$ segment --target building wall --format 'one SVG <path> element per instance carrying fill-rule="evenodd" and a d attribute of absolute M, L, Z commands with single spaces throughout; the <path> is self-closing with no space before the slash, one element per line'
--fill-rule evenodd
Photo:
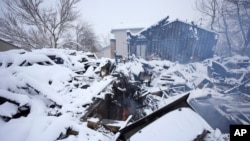
<path fill-rule="evenodd" d="M 111 50 L 110 52 L 110 46 L 107 46 L 102 48 L 98 51 L 96 52 L 92 52 L 96 54 L 95 55 L 99 58 L 105 57 L 106 58 L 111 58 L 111 53 L 110 55 Z"/>
<path fill-rule="evenodd" d="M 136 45 L 136 54 L 135 55 L 139 57 L 146 58 L 146 45 Z"/>
<path fill-rule="evenodd" d="M 209 58 L 213 56 L 213 48 L 216 44 L 217 40 L 216 39 L 216 34 L 212 32 L 207 31 L 198 27 L 194 27 L 192 32 L 192 25 L 183 22 L 175 21 L 162 28 L 162 30 L 166 32 L 160 33 L 161 32 L 155 33 L 154 39 L 156 39 L 160 37 L 163 38 L 158 41 L 154 42 L 152 42 L 152 47 L 151 47 L 153 51 L 158 52 L 163 59 L 167 59 L 173 61 L 178 61 L 182 63 L 187 63 L 191 61 L 201 61 L 207 58 Z"/>
<path fill-rule="evenodd" d="M 12 49 L 17 49 L 19 48 L 7 42 L 0 39 L 0 51 L 6 51 Z"/>
<path fill-rule="evenodd" d="M 110 50 L 111 58 L 115 58 L 115 55 L 114 54 L 116 50 L 116 40 L 114 39 L 110 39 Z"/>
<path fill-rule="evenodd" d="M 114 51 L 116 51 L 117 55 L 121 55 L 125 57 L 129 56 L 128 55 L 128 51 L 127 38 L 127 32 L 128 30 L 132 32 L 133 33 L 137 33 L 143 29 L 144 28 L 128 28 L 124 29 L 115 29 L 111 30 L 111 33 L 114 34 L 115 44 L 116 42 L 115 46 L 115 50 L 112 50 L 111 48 L 111 54 L 113 58 Z"/>
<path fill-rule="evenodd" d="M 132 52 L 138 56 L 143 57 L 144 50 L 137 45 L 145 45 L 146 45 L 145 56 L 148 60 L 148 57 L 154 54 L 158 56 L 162 59 L 173 61 L 177 61 L 181 63 L 186 63 L 190 62 L 201 61 L 208 58 L 213 57 L 213 49 L 216 45 L 217 41 L 217 34 L 213 32 L 200 28 L 194 25 L 179 21 L 175 21 L 167 24 L 160 25 L 151 27 L 141 32 L 141 38 L 144 37 L 145 43 L 141 44 L 141 39 L 134 36 L 130 36 L 130 44 Z"/>
<path fill-rule="evenodd" d="M 102 50 L 102 57 L 112 58 L 111 57 L 111 50 L 110 46 L 106 47 Z"/>

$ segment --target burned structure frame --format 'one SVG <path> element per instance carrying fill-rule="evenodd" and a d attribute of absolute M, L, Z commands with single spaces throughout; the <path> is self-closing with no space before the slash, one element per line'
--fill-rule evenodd
<path fill-rule="evenodd" d="M 138 34 L 133 34 L 128 31 L 127 33 L 128 39 L 128 49 L 129 55 L 135 54 L 136 56 L 140 56 L 146 59 L 152 59 L 152 56 L 156 56 L 159 58 L 168 60 L 173 61 L 177 61 L 181 63 L 186 63 L 194 61 L 201 61 L 205 59 L 213 57 L 214 52 L 213 49 L 216 46 L 218 35 L 217 33 L 199 27 L 192 22 L 191 24 L 178 20 L 171 22 L 168 21 L 169 17 L 167 17 L 160 21 L 156 24 L 142 30 Z"/>

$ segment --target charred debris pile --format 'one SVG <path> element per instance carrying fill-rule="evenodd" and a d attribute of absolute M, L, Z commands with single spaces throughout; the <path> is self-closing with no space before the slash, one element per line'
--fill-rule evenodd
<path fill-rule="evenodd" d="M 169 97 L 184 93 L 192 89 L 189 85 L 186 84 L 187 80 L 179 71 L 173 69 L 177 64 L 167 61 L 154 61 L 148 62 L 142 59 L 134 58 L 133 57 L 133 61 L 123 62 L 116 64 L 116 65 L 110 61 L 108 61 L 101 67 L 100 74 L 102 78 L 104 78 L 111 75 L 113 77 L 113 81 L 100 93 L 105 93 L 105 96 L 101 98 L 95 98 L 94 103 L 89 106 L 81 120 L 88 122 L 88 127 L 98 130 L 98 128 L 102 128 L 104 127 L 110 130 L 115 134 L 123 124 L 125 124 L 128 119 L 132 122 L 136 121 L 142 118 L 160 108 L 168 103 L 167 101 Z"/>
<path fill-rule="evenodd" d="M 228 94 L 236 94 L 250 99 L 249 92 L 249 59 L 246 57 L 235 56 L 234 60 L 227 58 L 223 60 L 216 58 L 210 59 L 200 63 L 180 64 L 167 61 L 146 61 L 142 59 L 134 58 L 133 61 L 122 62 L 115 65 L 109 61 L 106 65 L 115 67 L 103 67 L 100 73 L 104 75 L 111 75 L 114 77 L 114 81 L 104 90 L 105 96 L 103 99 L 96 99 L 94 103 L 89 106 L 85 115 L 81 119 L 84 121 L 88 121 L 88 125 L 90 128 L 97 129 L 103 126 L 116 133 L 121 125 L 121 121 L 125 122 L 131 114 L 132 116 L 129 122 L 134 122 L 152 113 L 158 109 L 168 104 L 172 97 L 190 92 L 191 90 L 194 94 L 198 90 L 204 90 L 204 94 L 211 94 L 211 91 L 215 93 L 220 93 L 221 95 Z M 245 120 L 249 123 L 249 118 Z M 120 126 L 116 124 L 120 123 Z"/>
<path fill-rule="evenodd" d="M 248 57 L 236 56 L 228 58 L 213 58 L 200 62 L 185 64 L 181 64 L 164 60 L 158 60 L 146 61 L 142 59 L 134 57 L 130 60 L 126 62 L 115 63 L 113 59 L 98 59 L 94 54 L 88 53 L 84 53 L 68 50 L 36 50 L 29 52 L 23 50 L 19 51 L 0 53 L 0 74 L 1 78 L 6 83 L 0 83 L 0 109 L 12 109 L 8 111 L 0 112 L 0 116 L 2 123 L 7 123 L 13 119 L 19 119 L 21 117 L 25 117 L 22 122 L 30 119 L 35 119 L 34 113 L 38 110 L 43 118 L 56 121 L 59 116 L 63 120 L 69 114 L 72 119 L 81 123 L 86 122 L 88 127 L 103 133 L 115 133 L 129 122 L 133 123 L 137 121 L 176 100 L 178 96 L 189 93 L 197 94 L 201 93 L 201 99 L 200 97 L 189 100 L 188 104 L 203 117 L 207 121 L 215 121 L 207 118 L 208 113 L 199 113 L 196 109 L 206 105 L 210 105 L 211 111 L 221 116 L 225 124 L 219 127 L 217 123 L 212 123 L 213 129 L 218 128 L 225 132 L 225 126 L 232 123 L 250 123 L 250 111 L 248 110 L 250 106 L 250 69 Z M 66 138 L 70 135 L 76 135 L 81 132 L 80 128 L 70 125 L 67 125 L 59 131 L 58 139 Z M 219 101 L 224 101 L 224 105 L 216 104 Z M 49 126 L 49 122 L 42 123 Z M 39 107 L 45 107 L 45 110 Z M 204 104 L 204 101 L 209 103 Z"/>

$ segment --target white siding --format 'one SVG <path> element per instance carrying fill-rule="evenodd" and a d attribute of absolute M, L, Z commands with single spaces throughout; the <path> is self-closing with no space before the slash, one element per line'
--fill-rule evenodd
<path fill-rule="evenodd" d="M 127 32 L 128 30 L 133 33 L 137 33 L 143 29 L 141 28 L 129 28 L 125 29 L 114 29 L 110 32 L 114 34 L 114 37 L 116 41 L 116 52 L 119 56 L 120 55 L 127 57 L 128 53 L 127 40 Z"/>
<path fill-rule="evenodd" d="M 111 48 L 110 47 L 106 47 L 102 52 L 103 53 L 103 57 L 111 58 Z"/>

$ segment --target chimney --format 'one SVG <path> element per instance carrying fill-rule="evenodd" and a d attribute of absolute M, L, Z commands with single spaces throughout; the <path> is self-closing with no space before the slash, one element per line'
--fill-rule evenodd
<path fill-rule="evenodd" d="M 115 58 L 116 44 L 116 39 L 110 39 L 111 55 L 111 58 Z"/>

